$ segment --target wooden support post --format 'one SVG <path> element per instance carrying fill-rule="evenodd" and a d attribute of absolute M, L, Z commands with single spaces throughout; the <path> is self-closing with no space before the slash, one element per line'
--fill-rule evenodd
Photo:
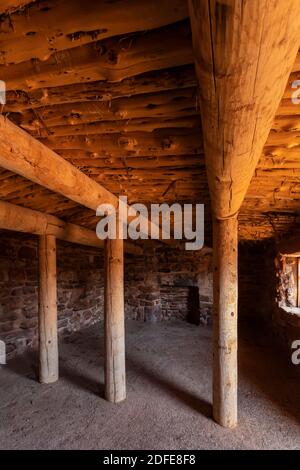
<path fill-rule="evenodd" d="M 237 274 L 238 228 L 237 216 L 234 216 L 228 219 L 214 221 L 214 305 L 213 328 L 213 413 L 215 421 L 226 427 L 234 427 L 237 423 L 237 299 L 238 295 Z"/>
<path fill-rule="evenodd" d="M 124 267 L 123 246 L 124 244 L 122 239 L 108 239 L 105 243 L 105 396 L 108 401 L 116 403 L 126 399 L 125 364 L 125 337 L 124 314 Z"/>
<path fill-rule="evenodd" d="M 202 118 L 203 141 L 212 210 L 217 220 L 214 224 L 214 256 L 215 260 L 214 289 L 214 418 L 222 425 L 232 427 L 237 424 L 237 221 L 236 216 L 243 202 L 256 166 L 260 158 L 299 49 L 300 3 L 293 0 L 253 0 L 249 1 L 231 0 L 189 0 L 189 4 L 196 69 L 199 86 L 199 101 Z"/>
<path fill-rule="evenodd" d="M 56 271 L 56 238 L 51 235 L 41 235 L 39 238 L 39 325 L 39 356 L 40 374 L 39 379 L 41 383 L 51 383 L 58 380 L 58 348 L 57 325 L 57 294 Z"/>

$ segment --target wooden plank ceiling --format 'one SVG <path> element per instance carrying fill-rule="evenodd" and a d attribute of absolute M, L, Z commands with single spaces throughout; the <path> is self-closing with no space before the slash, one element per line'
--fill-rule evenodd
<path fill-rule="evenodd" d="M 1 0 L 0 7 L 0 78 L 7 83 L 7 101 L 1 112 L 116 195 L 127 195 L 130 202 L 203 202 L 208 209 L 207 218 L 208 224 L 210 203 L 205 169 L 188 11 L 185 0 L 98 0 L 55 0 L 41 1 Z M 257 239 L 282 235 L 296 224 L 300 201 L 300 165 L 297 151 L 300 135 L 300 108 L 292 104 L 290 98 L 292 90 L 289 83 L 264 152 L 250 186 L 240 214 L 240 238 L 245 239 Z M 0 199 L 49 213 L 71 222 L 94 228 L 97 220 L 93 212 L 2 168 L 0 172 Z M 296 62 L 291 81 L 300 78 L 300 58 Z"/>

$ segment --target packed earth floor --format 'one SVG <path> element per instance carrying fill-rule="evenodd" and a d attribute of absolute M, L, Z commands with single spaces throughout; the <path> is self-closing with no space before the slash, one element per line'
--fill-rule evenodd
<path fill-rule="evenodd" d="M 295 398 L 300 396 L 300 385 L 297 367 L 288 366 L 287 358 L 266 336 L 242 329 L 239 345 L 239 426 L 233 430 L 226 429 L 214 423 L 211 417 L 211 331 L 209 327 L 196 326 L 180 321 L 153 324 L 129 321 L 126 325 L 127 377 L 127 400 L 119 404 L 111 404 L 103 399 L 103 325 L 99 323 L 60 341 L 60 379 L 56 384 L 42 385 L 36 381 L 37 356 L 33 351 L 12 360 L 5 366 L 1 366 L 0 449 L 297 449 L 300 444 L 300 403 Z"/>

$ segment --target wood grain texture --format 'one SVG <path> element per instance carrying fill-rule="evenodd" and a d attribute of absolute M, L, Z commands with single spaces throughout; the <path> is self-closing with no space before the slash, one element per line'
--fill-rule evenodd
<path fill-rule="evenodd" d="M 105 396 L 108 401 L 115 403 L 122 401 L 126 398 L 125 356 L 125 336 L 124 313 L 124 270 L 123 247 L 123 240 L 118 239 L 114 240 L 108 239 L 105 243 L 105 341 Z"/>
<path fill-rule="evenodd" d="M 45 106 L 51 106 L 70 103 L 77 103 L 90 100 L 94 101 L 103 102 L 125 97 L 129 98 L 135 95 L 187 88 L 196 86 L 197 82 L 193 64 L 186 66 L 164 70 L 152 71 L 125 79 L 119 82 L 96 81 L 48 88 L 44 87 L 30 91 L 15 90 L 7 92 L 6 101 L 5 112 L 21 112 L 27 109 L 33 109 Z"/>
<path fill-rule="evenodd" d="M 237 0 L 216 1 L 190 0 L 189 4 L 193 35 L 193 41 L 200 92 L 200 102 L 208 178 L 211 194 L 213 211 L 218 218 L 230 217 L 238 211 L 244 198 L 256 165 L 260 157 L 297 54 L 299 46 L 300 10 L 300 3 L 289 0 L 254 0 L 250 2 L 241 2 Z"/>
<path fill-rule="evenodd" d="M 40 128 L 47 130 L 53 126 L 70 125 L 78 125 L 103 120 L 101 121 L 129 120 L 137 118 L 149 118 L 165 116 L 183 117 L 189 115 L 196 114 L 196 103 L 197 97 L 196 88 L 185 88 L 181 90 L 169 91 L 162 93 L 154 93 L 137 95 L 128 100 L 128 98 L 121 98 L 110 101 L 99 102 L 98 100 L 80 102 L 76 103 L 47 106 L 30 110 L 26 110 L 21 114 L 17 114 L 17 124 L 26 129 L 31 130 L 36 130 Z"/>
<path fill-rule="evenodd" d="M 199 97 L 196 91 L 197 81 L 193 63 L 192 38 L 189 21 L 185 19 L 187 1 L 162 2 L 161 8 L 155 9 L 155 3 L 135 0 L 99 1 L 93 7 L 95 12 L 103 8 L 103 13 L 91 15 L 91 0 L 80 10 L 81 0 L 45 0 L 27 5 L 25 1 L 2 0 L 0 12 L 9 9 L 10 15 L 2 16 L 0 23 L 0 63 L 0 78 L 6 80 L 8 88 L 6 105 L 1 107 L 0 111 L 17 125 L 21 125 L 36 138 L 51 139 L 61 136 L 66 147 L 78 144 L 80 148 L 62 148 L 58 153 L 71 164 L 115 195 L 126 194 L 131 202 L 201 202 L 211 208 L 202 149 L 203 139 L 199 116 Z M 222 125 L 232 121 L 224 146 L 227 156 L 236 150 L 230 142 L 238 143 L 240 149 L 250 150 L 248 139 L 253 129 L 248 123 L 252 110 L 250 84 L 254 74 L 256 55 L 247 52 L 259 47 L 260 37 L 254 30 L 257 16 L 262 39 L 260 59 L 256 61 L 258 82 L 253 90 L 253 103 L 262 95 L 265 82 L 260 78 L 266 65 L 268 78 L 266 100 L 261 100 L 263 114 L 269 112 L 268 100 L 277 99 L 277 79 L 287 69 L 270 65 L 274 56 L 281 55 L 287 49 L 294 26 L 288 19 L 288 2 L 284 6 L 287 15 L 277 23 L 280 1 L 269 0 L 271 15 L 260 16 L 264 2 L 259 2 L 259 10 L 255 10 L 256 2 L 240 2 L 244 7 L 231 23 L 226 12 L 234 4 L 230 1 L 210 2 L 215 44 L 216 72 L 218 89 L 221 93 L 220 83 L 229 77 L 235 88 L 233 93 L 225 89 L 220 109 L 238 113 L 234 120 L 228 115 L 214 133 L 220 132 L 218 151 L 222 145 Z M 299 154 L 300 106 L 292 103 L 292 83 L 300 78 L 300 57 L 298 53 L 271 127 L 271 132 L 262 152 L 240 210 L 239 236 L 244 239 L 261 239 L 284 236 L 299 225 L 297 215 L 300 209 L 299 186 Z M 97 222 L 92 210 L 23 177 L 0 169 L 0 196 L 3 200 L 54 215 L 93 230 Z M 192 129 L 199 131 L 197 153 L 192 154 L 189 138 L 178 138 L 174 129 L 184 131 Z M 164 138 L 158 137 L 160 128 L 176 138 L 175 156 L 164 146 Z M 234 166 L 234 176 L 238 173 L 241 180 L 248 167 L 242 153 Z M 231 177 L 226 163 L 220 185 L 231 188 Z M 211 60 L 197 65 L 212 78 Z M 200 43 L 206 51 L 201 57 L 211 57 L 210 41 Z M 279 34 L 274 43 L 269 30 L 276 22 Z M 128 32 L 120 32 L 132 11 Z M 229 48 L 222 45 L 222 41 L 226 42 L 233 31 Z M 136 16 L 139 11 L 148 12 L 150 17 Z M 75 31 L 80 16 L 83 27 Z M 101 152 L 95 149 L 102 137 Z M 243 99 L 241 107 L 236 104 L 241 94 Z M 208 107 L 211 95 L 205 91 Z M 260 114 L 257 129 L 265 117 Z M 138 29 L 144 24 L 150 25 L 146 30 Z M 121 142 L 119 155 L 117 143 L 119 137 Z M 241 45 L 237 38 L 241 29 Z M 224 64 L 222 53 L 224 49 L 226 53 Z M 223 166 L 221 157 L 217 167 Z M 147 138 L 141 137 L 144 133 L 150 134 Z"/>
<path fill-rule="evenodd" d="M 107 190 L 85 175 L 62 158 L 13 124 L 2 116 L 0 116 L 0 128 L 2 137 L 0 145 L 1 149 L 0 165 L 37 183 L 61 194 L 95 211 L 102 202 L 109 203 L 116 207 L 118 202 L 117 198 Z M 60 171 L 58 174 L 58 167 Z"/>
<path fill-rule="evenodd" d="M 164 69 L 193 63 L 193 54 L 190 44 L 190 33 L 188 23 L 184 22 L 178 26 L 173 25 L 160 29 L 136 35 L 134 39 L 126 36 L 123 40 L 119 38 L 111 38 L 82 46 L 74 47 L 65 51 L 53 53 L 48 59 L 43 61 L 33 58 L 27 61 L 16 64 L 6 65 L 0 65 L 0 76 L 6 83 L 7 90 L 16 90 L 29 91 L 45 87 L 61 86 L 70 84 L 103 80 L 114 82 L 120 81 L 133 76 L 155 70 Z"/>
<path fill-rule="evenodd" d="M 47 60 L 51 54 L 112 36 L 125 35 L 129 33 L 154 29 L 186 18 L 188 14 L 186 2 L 182 0 L 172 0 L 171 5 L 169 0 L 121 0 L 110 2 L 103 0 L 62 0 L 45 0 L 41 2 L 32 3 L 26 10 L 11 14 L 6 18 L 2 18 L 0 33 L 1 52 L 0 63 L 5 65 L 29 60 L 33 57 L 42 61 Z M 10 0 L 4 9 L 10 8 L 18 2 Z M 2 12 L 5 7 L 1 6 Z"/>
<path fill-rule="evenodd" d="M 0 201 L 0 229 L 23 232 L 38 235 L 49 235 L 53 236 L 57 239 L 69 242 L 97 248 L 104 248 L 104 242 L 98 238 L 95 231 L 90 230 L 78 225 L 67 223 L 54 216 L 22 207 L 2 201 Z M 124 249 L 126 253 L 138 255 L 142 253 L 142 248 L 129 242 L 124 242 Z"/>
<path fill-rule="evenodd" d="M 40 140 L 44 145 L 58 152 L 61 150 L 79 150 L 92 152 L 94 156 L 105 156 L 114 157 L 137 156 L 190 155 L 198 155 L 202 153 L 202 146 L 199 129 L 192 130 L 186 129 L 162 129 L 156 130 L 151 133 L 145 132 L 140 132 L 121 134 L 104 134 L 100 136 L 91 135 L 87 136 L 82 136 L 52 137 Z"/>
<path fill-rule="evenodd" d="M 52 383 L 58 380 L 59 371 L 58 360 L 58 344 L 57 321 L 57 290 L 56 267 L 56 240 L 54 236 L 50 235 L 41 235 L 39 238 L 39 367 L 40 372 L 39 379 L 41 383 Z"/>
<path fill-rule="evenodd" d="M 214 278 L 213 331 L 213 412 L 214 418 L 217 422 L 225 427 L 231 428 L 237 426 L 237 309 L 238 287 L 237 257 L 238 255 L 238 224 L 236 216 L 225 220 L 219 220 L 215 219 L 213 225 L 213 241 Z"/>
<path fill-rule="evenodd" d="M 19 11 L 23 9 L 23 11 L 25 11 L 24 9 L 27 5 L 32 3 L 32 4 L 37 0 L 1 0 L 0 9 L 0 14 L 11 14 L 17 10 Z"/>
<path fill-rule="evenodd" d="M 94 180 L 86 175 L 70 163 L 53 151 L 13 124 L 7 119 L 0 115 L 0 128 L 2 136 L 0 147 L 1 152 L 0 161 L 1 166 L 47 188 L 59 193 L 68 198 L 96 212 L 100 204 L 110 204 L 114 209 L 118 209 L 119 203 L 118 197 L 106 189 Z M 152 221 L 147 219 L 148 233 L 151 233 Z M 167 244 L 172 242 L 164 238 L 163 242 Z M 135 216 L 128 217 L 129 222 Z"/>

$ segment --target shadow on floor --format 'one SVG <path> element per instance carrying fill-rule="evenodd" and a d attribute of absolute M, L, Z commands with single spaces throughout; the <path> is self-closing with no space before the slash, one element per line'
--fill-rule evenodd
<path fill-rule="evenodd" d="M 300 367 L 293 366 L 287 353 L 265 329 L 263 325 L 257 325 L 254 327 L 242 325 L 240 334 L 242 347 L 240 348 L 239 359 L 239 369 L 241 374 L 250 382 L 269 400 L 277 406 L 284 413 L 300 422 L 300 403 L 298 399 L 300 396 Z"/>
<path fill-rule="evenodd" d="M 13 359 L 8 361 L 6 367 L 17 375 L 22 377 L 26 377 L 28 379 L 34 381 L 38 381 L 38 352 L 30 350 L 23 354 L 18 356 Z"/>
<path fill-rule="evenodd" d="M 141 363 L 130 355 L 127 358 L 127 368 L 133 371 L 136 375 L 141 376 L 145 378 L 152 383 L 157 387 L 161 388 L 163 391 L 168 393 L 171 397 L 179 400 L 197 412 L 208 418 L 212 418 L 212 406 L 209 402 L 194 394 L 180 387 L 174 382 L 160 374 L 158 371 L 154 371 L 150 368 Z"/>
<path fill-rule="evenodd" d="M 86 341 L 85 329 L 63 339 L 64 344 L 70 344 L 72 348 L 71 357 L 60 353 L 59 362 L 59 378 L 68 381 L 78 388 L 104 398 L 104 386 L 100 381 L 100 370 L 99 373 L 99 381 L 95 380 L 86 373 L 81 371 L 76 368 L 76 358 L 83 355 L 88 356 L 89 352 L 93 351 L 93 360 L 101 370 L 103 366 L 103 357 L 104 353 L 103 348 L 98 336 L 88 334 L 88 341 Z M 6 367 L 12 371 L 17 375 L 21 376 L 38 383 L 39 379 L 38 351 L 34 350 L 30 350 L 16 357 L 8 362 Z"/>
<path fill-rule="evenodd" d="M 288 414 L 300 423 L 300 403 L 297 399 L 300 395 L 300 382 L 298 373 L 280 347 L 266 335 L 258 335 L 258 329 L 247 328 L 243 327 L 240 335 L 239 366 L 240 375 L 244 377 L 251 383 L 269 400 L 278 406 L 284 414 Z M 100 380 L 103 363 L 103 343 L 98 334 L 90 334 L 88 329 L 73 334 L 69 339 L 63 341 L 70 347 L 60 359 L 60 377 L 73 384 L 78 388 L 98 396 L 104 397 L 104 387 Z M 136 376 L 145 377 L 148 381 L 182 402 L 194 410 L 209 418 L 212 416 L 212 408 L 210 403 L 178 385 L 175 380 L 171 380 L 158 371 L 153 369 L 132 356 L 129 349 L 127 359 L 127 370 Z M 31 351 L 8 362 L 7 367 L 17 375 L 36 381 L 38 377 L 38 357 L 36 352 Z M 75 359 L 80 357 L 86 357 L 85 367 L 83 371 L 77 368 Z M 92 369 L 92 374 L 86 373 Z"/>
<path fill-rule="evenodd" d="M 80 372 L 76 369 L 69 366 L 65 364 L 60 365 L 60 377 L 72 384 L 77 388 L 82 390 L 87 391 L 98 397 L 104 398 L 104 384 L 99 381 L 95 380 L 91 377 L 84 373 Z"/>

